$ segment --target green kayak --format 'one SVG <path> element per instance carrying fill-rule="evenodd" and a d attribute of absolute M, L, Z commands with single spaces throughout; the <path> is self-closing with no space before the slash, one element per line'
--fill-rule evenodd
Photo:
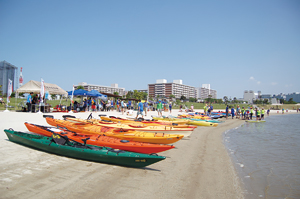
<path fill-rule="evenodd" d="M 11 129 L 7 130 L 4 130 L 6 134 L 10 141 L 23 145 L 47 152 L 63 156 L 79 159 L 97 162 L 112 164 L 129 167 L 144 167 L 165 159 L 165 157 L 163 156 L 144 154 L 124 151 L 122 150 L 116 150 L 111 148 L 101 147 L 90 145 L 85 145 L 69 139 L 65 136 L 61 136 L 54 133 L 52 137 L 47 137 L 40 135 L 33 134 L 15 131 Z"/>

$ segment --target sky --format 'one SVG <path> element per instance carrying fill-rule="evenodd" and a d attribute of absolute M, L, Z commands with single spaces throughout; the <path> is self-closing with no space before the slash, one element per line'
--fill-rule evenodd
<path fill-rule="evenodd" d="M 68 91 L 72 90 L 72 86 L 82 82 L 99 85 L 109 86 L 115 83 L 126 90 L 147 89 L 149 84 L 155 83 L 157 79 L 166 79 L 168 83 L 181 78 L 184 85 L 199 87 L 203 84 L 210 84 L 212 89 L 216 90 L 218 99 L 224 96 L 242 98 L 244 90 L 260 91 L 264 94 L 272 94 L 300 92 L 300 0 L 253 0 L 249 1 L 227 0 L 215 0 L 211 1 L 191 0 L 115 0 L 111 1 L 103 0 L 25 0 L 0 0 L 0 61 L 4 60 L 20 68 L 23 67 L 24 84 L 31 80 L 41 81 L 41 77 L 47 83 L 53 83 Z"/>

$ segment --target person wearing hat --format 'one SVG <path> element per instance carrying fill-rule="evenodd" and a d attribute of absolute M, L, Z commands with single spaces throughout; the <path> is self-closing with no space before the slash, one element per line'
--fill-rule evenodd
<path fill-rule="evenodd" d="M 253 112 L 253 108 L 251 106 L 250 111 L 250 120 L 252 120 Z"/>
<path fill-rule="evenodd" d="M 160 99 L 159 100 L 159 101 L 157 105 L 158 116 L 161 116 L 162 118 L 162 103 Z"/>

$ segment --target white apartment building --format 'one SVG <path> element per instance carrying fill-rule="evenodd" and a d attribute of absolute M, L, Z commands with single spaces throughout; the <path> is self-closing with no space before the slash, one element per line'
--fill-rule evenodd
<path fill-rule="evenodd" d="M 83 89 L 88 91 L 95 90 L 96 90 L 101 93 L 109 93 L 113 94 L 115 92 L 119 92 L 117 93 L 121 96 L 125 95 L 125 88 L 120 88 L 119 89 L 118 84 L 111 84 L 111 86 L 103 86 L 99 85 L 87 84 L 86 82 L 82 82 L 80 83 L 76 86 L 74 86 L 76 90 L 78 86 L 82 86 L 85 88 Z"/>
<path fill-rule="evenodd" d="M 198 89 L 198 94 L 197 98 L 204 99 L 211 97 L 212 98 L 217 99 L 217 91 L 212 89 L 210 89 L 210 84 L 202 84 L 202 87 L 196 89 Z"/>
<path fill-rule="evenodd" d="M 175 96 L 175 98 L 181 98 L 181 96 L 185 96 L 188 100 L 190 97 L 195 98 L 196 98 L 198 93 L 197 89 L 195 87 L 184 85 L 182 84 L 182 80 L 173 80 L 173 83 L 167 83 L 167 80 L 165 79 L 160 79 L 155 81 L 157 82 L 154 84 L 148 84 L 148 96 L 154 98 L 160 97 L 164 97 L 169 98 L 169 97 L 171 94 Z"/>

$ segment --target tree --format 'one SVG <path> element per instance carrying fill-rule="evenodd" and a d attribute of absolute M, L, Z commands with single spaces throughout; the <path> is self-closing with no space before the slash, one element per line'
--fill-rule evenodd
<path fill-rule="evenodd" d="M 171 99 L 176 97 L 172 94 L 170 95 L 169 96 L 170 100 Z"/>
<path fill-rule="evenodd" d="M 284 104 L 284 99 L 280 99 L 280 104 Z"/>
<path fill-rule="evenodd" d="M 196 98 L 194 98 L 190 97 L 189 100 L 189 102 L 196 102 Z"/>
<path fill-rule="evenodd" d="M 79 85 L 76 89 L 76 90 L 83 89 L 84 91 L 84 87 L 81 85 Z"/>
<path fill-rule="evenodd" d="M 119 95 L 119 93 L 117 92 L 112 93 L 115 95 Z"/>
<path fill-rule="evenodd" d="M 127 100 L 128 99 L 133 98 L 133 91 L 128 91 L 126 95 Z"/>
<path fill-rule="evenodd" d="M 181 100 L 185 100 L 186 98 L 186 97 L 182 95 L 180 99 Z"/>
<path fill-rule="evenodd" d="M 225 103 L 226 105 L 228 101 L 228 97 L 226 96 L 224 96 L 223 99 Z"/>

